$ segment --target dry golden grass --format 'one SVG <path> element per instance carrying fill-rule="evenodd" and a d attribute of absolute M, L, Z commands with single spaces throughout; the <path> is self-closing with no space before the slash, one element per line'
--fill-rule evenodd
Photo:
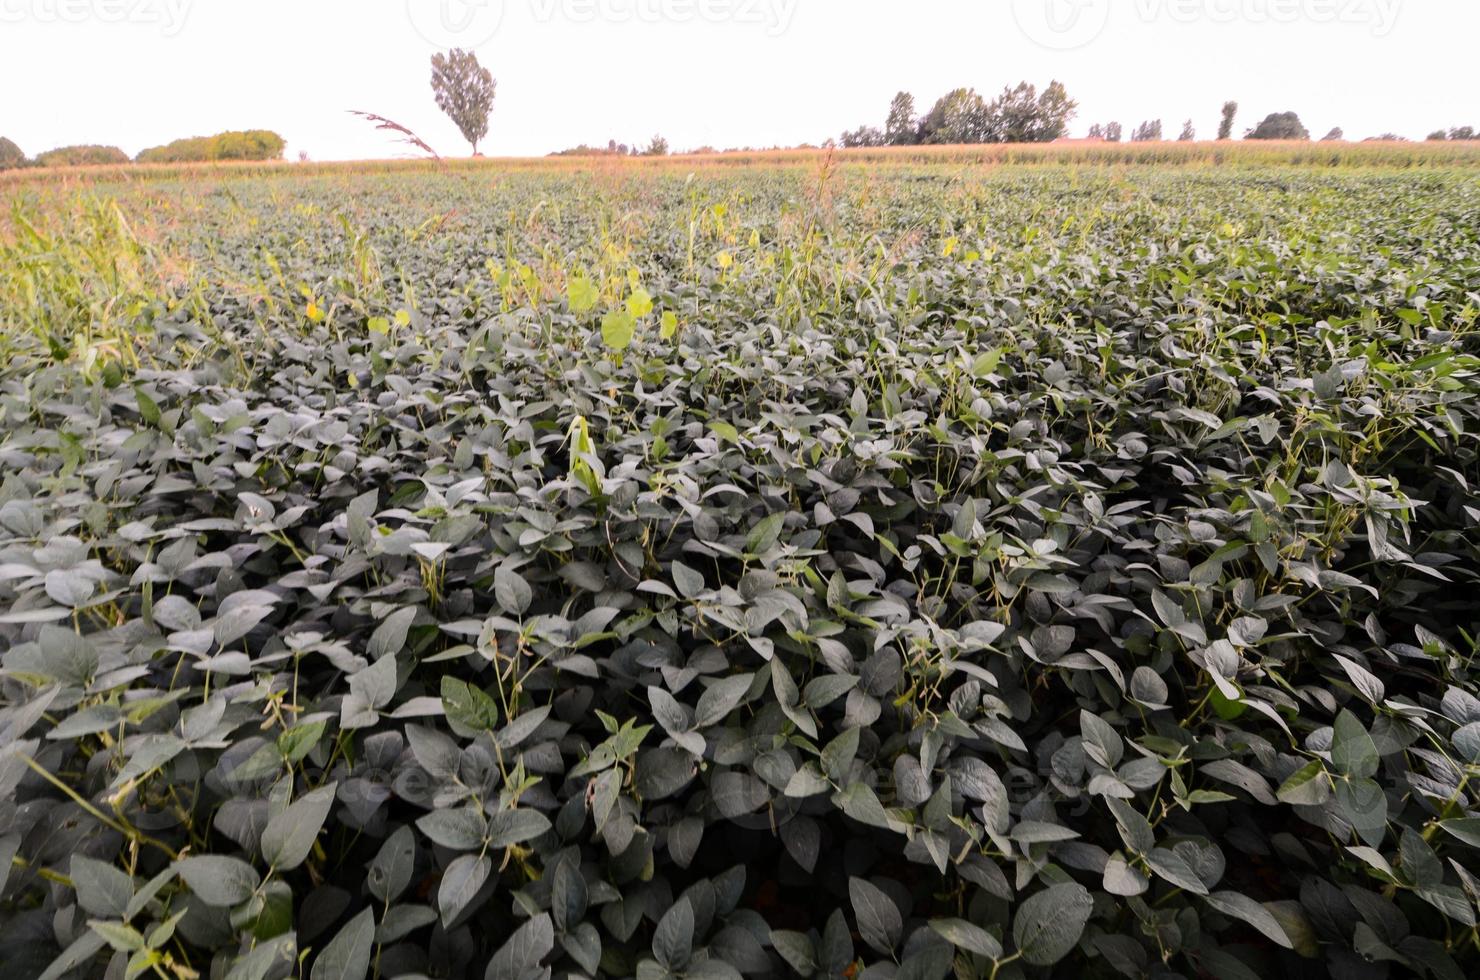
<path fill-rule="evenodd" d="M 815 166 L 830 154 L 844 166 L 894 165 L 1013 166 L 1145 166 L 1244 167 L 1287 166 L 1321 168 L 1364 167 L 1393 168 L 1480 168 L 1480 142 L 1212 142 L 993 144 L 961 146 L 928 146 L 835 150 L 816 148 L 651 157 L 590 156 L 372 160 L 316 163 L 271 162 L 232 162 L 23 169 L 0 173 L 0 183 L 81 183 L 267 174 L 340 174 L 446 170 L 467 172 L 538 169 L 617 172 L 648 169 L 765 166 L 772 167 Z"/>

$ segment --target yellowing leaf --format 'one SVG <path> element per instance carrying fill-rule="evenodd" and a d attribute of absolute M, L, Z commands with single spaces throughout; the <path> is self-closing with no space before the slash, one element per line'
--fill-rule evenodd
<path fill-rule="evenodd" d="M 635 334 L 635 319 L 627 312 L 613 311 L 604 316 L 601 329 L 603 344 L 614 351 L 624 350 L 631 345 Z"/>
<path fill-rule="evenodd" d="M 599 290 L 586 275 L 571 279 L 567 287 L 568 302 L 571 310 L 578 314 L 587 313 L 595 307 L 599 299 Z"/>
<path fill-rule="evenodd" d="M 727 251 L 721 251 L 716 255 L 715 260 L 720 269 L 725 270 L 729 269 L 734 263 L 733 256 Z"/>
<path fill-rule="evenodd" d="M 666 311 L 662 314 L 660 330 L 660 337 L 664 340 L 670 340 L 675 336 L 678 328 L 678 320 L 675 313 L 671 311 Z"/>
<path fill-rule="evenodd" d="M 638 287 L 631 294 L 626 302 L 627 311 L 633 318 L 640 319 L 651 313 L 654 307 L 654 302 L 650 294 L 643 287 Z"/>

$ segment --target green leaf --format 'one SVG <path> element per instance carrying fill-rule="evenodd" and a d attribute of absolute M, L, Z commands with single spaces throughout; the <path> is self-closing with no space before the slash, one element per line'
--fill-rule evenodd
<path fill-rule="evenodd" d="M 1124 752 L 1124 747 L 1121 737 L 1110 724 L 1091 712 L 1081 710 L 1080 721 L 1085 753 L 1095 762 L 1108 769 L 1114 769 L 1122 759 Z"/>
<path fill-rule="evenodd" d="M 278 871 L 291 870 L 301 864 L 307 857 L 333 805 L 338 784 L 331 783 L 306 795 L 269 820 L 262 834 L 261 847 L 264 858 Z"/>
<path fill-rule="evenodd" d="M 703 691 L 696 704 L 694 730 L 711 726 L 725 720 L 744 698 L 752 686 L 754 674 L 742 674 L 729 676 L 716 681 Z"/>
<path fill-rule="evenodd" d="M 542 913 L 520 926 L 489 962 L 484 975 L 486 980 L 526 980 L 531 976 L 540 974 L 539 968 L 543 960 L 553 951 L 555 942 L 554 930 L 550 915 Z"/>
<path fill-rule="evenodd" d="M 1003 352 L 999 349 L 991 349 L 980 354 L 975 360 L 972 367 L 972 375 L 977 378 L 984 378 L 994 373 L 999 365 L 1002 357 Z"/>
<path fill-rule="evenodd" d="M 377 661 L 400 652 L 404 648 L 410 628 L 417 612 L 416 607 L 406 607 L 395 611 L 380 622 L 370 637 L 367 648 L 367 655 L 370 660 Z"/>
<path fill-rule="evenodd" d="M 136 951 L 145 948 L 145 938 L 133 928 L 121 922 L 103 921 L 89 921 L 88 926 L 99 935 L 115 950 L 126 952 Z"/>
<path fill-rule="evenodd" d="M 96 582 L 91 578 L 74 569 L 55 569 L 46 574 L 44 582 L 45 591 L 52 600 L 60 605 L 70 608 L 81 608 L 86 606 L 96 589 Z"/>
<path fill-rule="evenodd" d="M 1051 966 L 1064 958 L 1076 947 L 1092 912 L 1094 902 L 1088 891 L 1076 882 L 1052 886 L 1031 896 L 1019 906 L 1013 922 L 1013 935 L 1016 948 L 1026 962 L 1035 966 Z"/>
<path fill-rule="evenodd" d="M 326 723 L 320 720 L 292 727 L 281 734 L 277 740 L 277 748 L 281 756 L 290 764 L 294 764 L 307 757 L 322 737 L 326 729 Z"/>
<path fill-rule="evenodd" d="M 494 594 L 500 608 L 511 616 L 522 616 L 531 606 L 533 599 L 533 592 L 527 581 L 516 571 L 506 564 L 501 564 L 494 572 Z"/>
<path fill-rule="evenodd" d="M 371 894 L 384 904 L 392 903 L 409 885 L 415 867 L 416 845 L 415 834 L 409 826 L 402 826 L 387 839 L 369 866 L 366 883 Z"/>
<path fill-rule="evenodd" d="M 1167 847 L 1156 847 L 1146 855 L 1147 864 L 1158 876 L 1178 887 L 1198 895 L 1205 895 L 1209 892 L 1207 886 L 1179 852 Z"/>
<path fill-rule="evenodd" d="M 1480 848 L 1480 817 L 1472 818 L 1458 818 L 1441 821 L 1439 825 L 1444 831 L 1457 839 L 1475 848 Z"/>
<path fill-rule="evenodd" d="M 108 919 L 126 918 L 126 911 L 133 896 L 134 886 L 133 879 L 125 872 L 113 865 L 78 854 L 73 854 L 70 860 L 69 875 L 77 892 L 78 902 L 82 909 L 90 915 Z"/>
<path fill-rule="evenodd" d="M 898 944 L 903 930 L 903 921 L 899 909 L 887 894 L 867 880 L 853 876 L 849 881 L 849 894 L 858 924 L 859 933 L 867 944 L 881 954 L 890 955 Z"/>
<path fill-rule="evenodd" d="M 323 949 L 314 960 L 311 972 L 311 980 L 363 980 L 368 974 L 374 945 L 375 927 L 374 910 L 367 907 L 350 920 Z"/>
<path fill-rule="evenodd" d="M 1323 804 L 1331 797 L 1331 782 L 1320 760 L 1315 760 L 1295 772 L 1281 785 L 1276 794 L 1279 801 L 1292 805 L 1303 805 L 1318 806 Z"/>
<path fill-rule="evenodd" d="M 1343 710 L 1336 719 L 1331 754 L 1332 764 L 1339 774 L 1356 779 L 1369 779 L 1377 773 L 1380 763 L 1380 757 L 1374 740 L 1356 717 L 1349 710 Z"/>
<path fill-rule="evenodd" d="M 1240 893 L 1229 891 L 1219 891 L 1207 895 L 1204 900 L 1223 914 L 1236 918 L 1252 926 L 1272 941 L 1287 949 L 1293 949 L 1294 945 L 1274 915 L 1261 904 Z"/>
<path fill-rule="evenodd" d="M 704 576 L 681 562 L 676 560 L 671 563 L 670 570 L 680 595 L 687 599 L 694 599 L 705 591 L 706 585 Z"/>
<path fill-rule="evenodd" d="M 149 426 L 158 427 L 162 416 L 160 406 L 152 397 L 141 388 L 135 387 L 134 392 L 137 406 L 143 421 Z"/>
<path fill-rule="evenodd" d="M 256 890 L 262 881 L 258 872 L 248 864 L 236 858 L 212 855 L 186 857 L 177 863 L 177 869 L 188 887 L 206 904 L 219 907 L 233 907 L 247 900 Z"/>
<path fill-rule="evenodd" d="M 1359 837 L 1369 846 L 1376 848 L 1381 846 L 1386 834 L 1388 803 L 1386 795 L 1378 783 L 1370 779 L 1349 778 L 1338 781 L 1335 786 L 1335 809 L 1353 828 Z"/>
<path fill-rule="evenodd" d="M 806 977 L 814 976 L 817 968 L 816 954 L 811 940 L 804 934 L 791 931 L 773 929 L 770 934 L 773 947 L 786 963 L 792 967 L 799 976 Z"/>
<path fill-rule="evenodd" d="M 993 960 L 1000 959 L 1004 952 L 999 942 L 990 934 L 980 927 L 961 919 L 937 919 L 930 921 L 929 925 L 931 929 L 957 947 Z"/>
<path fill-rule="evenodd" d="M 1149 878 L 1138 869 L 1131 866 L 1122 853 L 1116 852 L 1107 860 L 1103 876 L 1103 887 L 1110 894 L 1123 897 L 1134 897 L 1145 893 L 1150 886 Z"/>
<path fill-rule="evenodd" d="M 537 837 L 550 829 L 551 824 L 548 818 L 538 811 L 530 809 L 518 809 L 497 812 L 488 820 L 488 847 L 497 849 L 519 844 Z"/>
<path fill-rule="evenodd" d="M 449 674 L 444 674 L 440 683 L 440 694 L 446 718 L 454 733 L 463 738 L 474 738 L 481 733 L 496 731 L 499 716 L 497 703 L 481 689 Z"/>
<path fill-rule="evenodd" d="M 444 872 L 438 891 L 437 902 L 443 926 L 448 928 L 470 904 L 477 895 L 492 871 L 492 861 L 487 857 L 471 854 L 464 854 L 455 859 Z"/>
<path fill-rule="evenodd" d="M 483 848 L 488 832 L 488 826 L 481 810 L 475 806 L 468 805 L 451 809 L 437 810 L 422 816 L 416 822 L 417 827 L 432 841 L 440 846 L 459 851 L 469 851 Z"/>
<path fill-rule="evenodd" d="M 786 517 L 785 512 L 777 512 L 769 515 L 758 522 L 751 530 L 746 541 L 746 550 L 749 554 L 762 555 L 769 551 L 778 542 Z"/>
<path fill-rule="evenodd" d="M 668 970 L 678 972 L 683 970 L 688 964 L 692 953 L 695 924 L 693 910 L 688 898 L 680 898 L 663 916 L 655 929 L 652 947 L 655 958 Z"/>

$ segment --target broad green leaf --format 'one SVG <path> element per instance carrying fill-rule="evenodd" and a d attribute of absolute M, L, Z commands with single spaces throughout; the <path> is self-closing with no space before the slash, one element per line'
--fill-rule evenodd
<path fill-rule="evenodd" d="M 375 922 L 373 909 L 367 907 L 350 920 L 333 938 L 314 959 L 311 974 L 311 980 L 364 980 L 369 972 L 371 956 L 374 948 Z"/>
<path fill-rule="evenodd" d="M 886 893 L 865 879 L 853 877 L 849 879 L 849 894 L 860 934 L 866 943 L 881 954 L 890 955 L 900 941 L 904 922 L 899 909 Z"/>
<path fill-rule="evenodd" d="M 1349 711 L 1343 710 L 1336 719 L 1331 754 L 1332 764 L 1339 774 L 1355 779 L 1367 779 L 1375 775 L 1379 769 L 1380 759 L 1375 742 L 1357 718 Z"/>
<path fill-rule="evenodd" d="M 693 950 L 695 922 L 693 910 L 687 898 L 680 898 L 660 919 L 654 933 L 652 948 L 655 958 L 667 969 L 677 972 L 682 971 L 688 964 Z"/>
<path fill-rule="evenodd" d="M 492 871 L 492 862 L 488 857 L 472 854 L 463 854 L 454 860 L 443 873 L 437 896 L 437 903 L 443 926 L 448 928 L 464 912 L 480 891 Z"/>
<path fill-rule="evenodd" d="M 177 870 L 188 887 L 203 901 L 209 905 L 227 907 L 239 905 L 252 895 L 261 883 L 261 877 L 255 869 L 239 859 L 216 855 L 201 855 L 184 858 L 177 863 Z"/>
<path fill-rule="evenodd" d="M 306 859 L 334 804 L 337 785 L 332 783 L 306 795 L 269 820 L 262 834 L 261 847 L 264 858 L 278 871 L 289 870 L 296 867 Z"/>
<path fill-rule="evenodd" d="M 1016 948 L 1026 962 L 1035 966 L 1051 966 L 1063 959 L 1076 947 L 1092 912 L 1094 903 L 1088 891 L 1078 884 L 1070 883 L 1052 886 L 1031 896 L 1018 907 L 1013 923 L 1013 937 Z"/>
<path fill-rule="evenodd" d="M 991 959 L 1001 959 L 1004 952 L 1001 945 L 994 937 L 981 927 L 960 919 L 937 919 L 929 921 L 930 928 L 957 947 Z"/>
<path fill-rule="evenodd" d="M 519 927 L 488 963 L 484 976 L 486 980 L 525 980 L 530 976 L 539 974 L 539 966 L 554 949 L 555 935 L 551 917 L 547 914 L 540 914 Z"/>

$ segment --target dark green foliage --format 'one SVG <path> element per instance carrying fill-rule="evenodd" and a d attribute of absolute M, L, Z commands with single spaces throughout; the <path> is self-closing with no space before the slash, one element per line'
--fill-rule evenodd
<path fill-rule="evenodd" d="M 1163 138 L 1163 125 L 1161 119 L 1144 122 L 1136 127 L 1132 135 L 1132 142 L 1160 142 Z"/>
<path fill-rule="evenodd" d="M 107 205 L 150 236 L 171 292 L 136 306 L 134 341 L 58 362 L 56 335 L 5 334 L 0 408 L 0 959 L 11 977 L 430 977 L 853 978 L 1473 976 L 1480 842 L 1480 708 L 1475 671 L 1480 574 L 1479 188 L 1471 172 L 900 168 L 699 171 L 653 165 L 619 177 L 576 170 L 330 174 L 106 187 Z M 109 247 L 59 185 L 30 196 L 5 265 L 45 270 L 66 241 Z"/>
<path fill-rule="evenodd" d="M 987 107 L 983 142 L 1024 143 L 1050 142 L 1067 134 L 1067 125 L 1077 112 L 1077 102 L 1069 98 L 1065 86 L 1054 80 L 1041 94 L 1031 83 L 1022 82 L 1015 88 L 1007 88 Z"/>
<path fill-rule="evenodd" d="M 1282 113 L 1272 113 L 1246 134 L 1246 139 L 1257 140 L 1310 140 L 1310 133 L 1301 122 L 1297 114 L 1292 111 Z"/>
<path fill-rule="evenodd" d="M 8 138 L 0 137 L 0 170 L 11 169 L 26 165 L 27 159 L 24 153 L 17 144 Z"/>
<path fill-rule="evenodd" d="M 843 135 L 843 145 L 851 147 L 927 144 L 1033 143 L 1050 142 L 1067 134 L 1067 127 L 1077 111 L 1077 103 L 1069 97 L 1063 84 L 1054 80 L 1041 94 L 1033 84 L 1023 82 L 1015 87 L 1006 87 L 996 99 L 989 103 L 972 88 L 960 88 L 942 96 L 925 116 L 917 121 L 913 118 L 915 106 L 913 95 L 899 92 L 892 101 L 884 131 L 867 126 Z"/>
<path fill-rule="evenodd" d="M 945 145 L 982 143 L 988 141 L 989 123 L 987 103 L 974 89 L 962 88 L 943 95 L 921 121 L 919 127 L 919 143 Z"/>
<path fill-rule="evenodd" d="M 843 133 L 839 141 L 844 148 L 857 148 L 876 147 L 889 145 L 885 133 L 874 127 L 864 126 L 856 130 Z"/>
<path fill-rule="evenodd" d="M 1227 101 L 1222 108 L 1218 136 L 1218 140 L 1227 140 L 1232 138 L 1234 124 L 1240 105 L 1234 101 Z"/>
<path fill-rule="evenodd" d="M 35 161 L 38 166 L 49 167 L 61 167 L 124 164 L 130 162 L 128 156 L 119 147 L 94 145 L 78 145 L 58 148 L 39 154 Z"/>
<path fill-rule="evenodd" d="M 884 131 L 884 139 L 887 144 L 896 146 L 913 145 L 919 141 L 919 126 L 915 117 L 916 107 L 913 95 L 903 91 L 896 94 L 891 103 Z"/>
<path fill-rule="evenodd" d="M 140 152 L 136 159 L 142 163 L 205 162 L 235 160 L 258 161 L 281 159 L 287 142 L 278 134 L 264 130 L 224 132 L 208 137 L 196 137 L 178 140 L 163 146 L 150 148 Z"/>

